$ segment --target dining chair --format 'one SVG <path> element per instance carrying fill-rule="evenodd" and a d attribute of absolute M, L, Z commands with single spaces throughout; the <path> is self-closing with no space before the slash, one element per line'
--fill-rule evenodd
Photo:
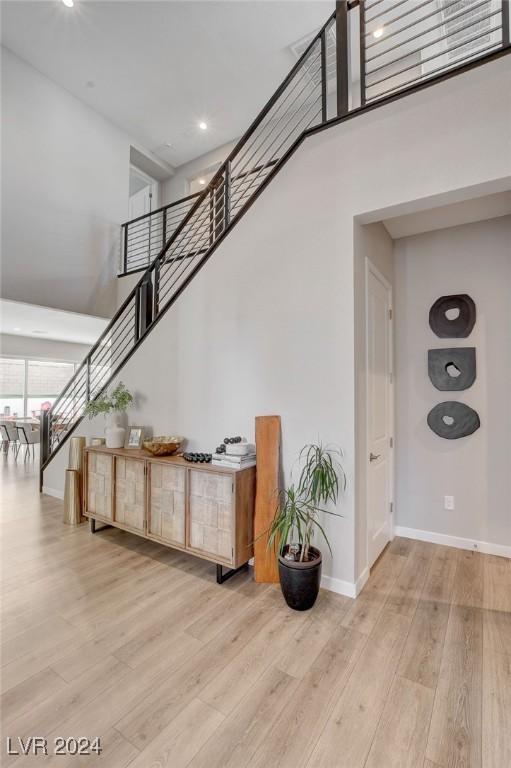
<path fill-rule="evenodd" d="M 10 441 L 9 437 L 5 423 L 0 423 L 0 431 L 1 445 L 1 449 L 4 454 L 7 454 L 9 449 Z"/>
<path fill-rule="evenodd" d="M 19 451 L 19 441 L 17 429 L 12 423 L 2 422 L 0 425 L 0 429 L 2 437 L 2 446 L 5 453 L 7 455 L 9 448 L 12 447 L 16 459 Z"/>
<path fill-rule="evenodd" d="M 35 445 L 40 442 L 40 434 L 39 430 L 32 430 L 26 425 L 24 426 L 18 426 L 17 430 L 19 442 L 19 448 L 25 447 L 24 462 L 30 454 L 30 450 L 32 449 L 32 457 L 35 458 Z"/>

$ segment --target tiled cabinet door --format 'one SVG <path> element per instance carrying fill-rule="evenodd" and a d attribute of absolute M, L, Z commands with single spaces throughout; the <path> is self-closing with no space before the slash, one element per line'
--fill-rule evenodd
<path fill-rule="evenodd" d="M 87 511 L 93 515 L 97 515 L 107 519 L 112 519 L 112 502 L 113 490 L 112 486 L 113 478 L 113 456 L 90 452 L 87 455 Z"/>
<path fill-rule="evenodd" d="M 150 467 L 150 488 L 148 518 L 148 533 L 181 546 L 185 546 L 185 502 L 186 472 L 185 468 L 151 462 Z"/>
<path fill-rule="evenodd" d="M 231 475 L 224 475 L 190 469 L 189 524 L 189 547 L 203 553 L 220 558 L 230 563 L 233 559 L 233 480 Z"/>
<path fill-rule="evenodd" d="M 140 531 L 144 531 L 145 507 L 145 481 L 144 462 L 140 460 L 125 458 L 117 456 L 115 460 L 115 521 Z"/>

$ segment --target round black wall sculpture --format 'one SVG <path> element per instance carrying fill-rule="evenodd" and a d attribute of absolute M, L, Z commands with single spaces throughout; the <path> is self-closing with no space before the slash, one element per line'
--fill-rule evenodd
<path fill-rule="evenodd" d="M 465 294 L 453 295 L 443 296 L 436 300 L 432 306 L 429 313 L 429 323 L 431 328 L 436 335 L 441 338 L 465 338 L 469 336 L 476 322 L 476 307 L 474 302 L 470 296 Z M 446 313 L 451 310 L 455 313 L 459 313 L 451 320 Z"/>
<path fill-rule="evenodd" d="M 432 431 L 442 438 L 451 439 L 456 439 L 470 435 L 480 427 L 480 421 L 477 412 L 465 404 L 455 401 L 447 401 L 438 404 L 430 411 L 427 417 L 428 424 Z"/>

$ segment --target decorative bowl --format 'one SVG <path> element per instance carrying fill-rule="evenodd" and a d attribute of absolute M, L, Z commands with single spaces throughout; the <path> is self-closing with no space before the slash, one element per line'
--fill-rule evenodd
<path fill-rule="evenodd" d="M 177 436 L 155 436 L 149 441 L 144 441 L 143 446 L 145 449 L 155 456 L 166 456 L 174 454 L 179 448 L 184 439 L 183 437 Z"/>

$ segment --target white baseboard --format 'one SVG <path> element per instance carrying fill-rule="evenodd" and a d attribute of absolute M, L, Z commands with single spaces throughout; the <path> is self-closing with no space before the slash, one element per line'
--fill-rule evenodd
<path fill-rule="evenodd" d="M 63 500 L 64 498 L 64 490 L 50 488 L 46 486 L 43 486 L 42 490 L 43 494 L 44 494 Z"/>
<path fill-rule="evenodd" d="M 338 594 L 353 598 L 356 597 L 356 584 L 328 576 L 323 575 L 321 579 L 321 587 Z"/>
<path fill-rule="evenodd" d="M 478 551 L 482 553 L 511 558 L 511 546 L 492 543 L 438 533 L 429 531 L 399 526 L 394 526 L 394 534 L 398 536 L 443 545 L 466 550 Z"/>
<path fill-rule="evenodd" d="M 369 578 L 369 568 L 365 568 L 361 575 L 355 583 L 342 580 L 329 576 L 323 575 L 321 581 L 321 587 L 330 591 L 352 598 L 356 598 Z"/>
<path fill-rule="evenodd" d="M 358 596 L 362 590 L 369 578 L 370 574 L 370 568 L 366 567 L 363 571 L 359 577 L 356 582 L 356 595 Z"/>
<path fill-rule="evenodd" d="M 366 582 L 369 577 L 369 568 L 364 568 L 364 569 L 356 581 L 343 581 L 343 579 L 336 579 L 332 576 L 321 576 L 321 585 L 323 589 L 327 589 L 331 592 L 335 592 L 339 595 L 343 595 L 346 597 L 357 597 L 362 591 Z"/>

